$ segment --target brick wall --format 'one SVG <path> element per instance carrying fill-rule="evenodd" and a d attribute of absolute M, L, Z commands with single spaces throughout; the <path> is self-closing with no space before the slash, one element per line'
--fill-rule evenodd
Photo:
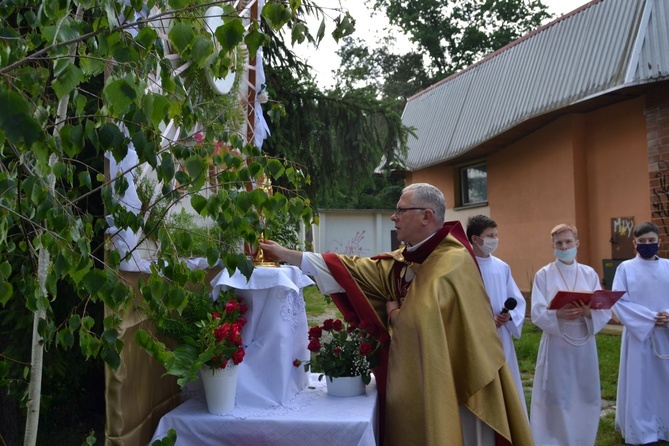
<path fill-rule="evenodd" d="M 652 220 L 660 229 L 661 242 L 659 256 L 669 258 L 669 86 L 663 82 L 658 88 L 647 95 L 646 107 L 645 111 L 647 126 L 648 158 L 649 166 L 649 186 Z"/>

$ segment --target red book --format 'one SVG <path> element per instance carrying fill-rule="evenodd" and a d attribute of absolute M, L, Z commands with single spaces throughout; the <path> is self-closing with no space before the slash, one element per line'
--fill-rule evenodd
<path fill-rule="evenodd" d="M 625 291 L 597 290 L 593 292 L 563 291 L 559 291 L 552 300 L 548 309 L 559 309 L 571 302 L 580 301 L 584 303 L 591 303 L 590 308 L 593 309 L 610 309 L 625 293 Z"/>

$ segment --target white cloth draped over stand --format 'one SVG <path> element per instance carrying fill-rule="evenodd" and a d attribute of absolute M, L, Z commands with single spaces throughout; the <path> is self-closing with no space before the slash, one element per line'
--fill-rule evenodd
<path fill-rule="evenodd" d="M 236 410 L 230 415 L 215 415 L 209 414 L 204 400 L 192 398 L 164 416 L 160 421 L 152 441 L 165 437 L 171 427 L 177 431 L 176 446 L 197 445 L 235 446 L 242 445 L 271 445 L 275 446 L 318 445 L 376 446 L 378 437 L 378 404 L 376 386 L 374 379 L 367 387 L 365 394 L 354 397 L 335 397 L 327 394 L 325 379 L 318 381 L 318 374 L 310 374 L 310 387 L 301 391 L 291 400 L 289 405 L 248 416 L 240 415 Z"/>

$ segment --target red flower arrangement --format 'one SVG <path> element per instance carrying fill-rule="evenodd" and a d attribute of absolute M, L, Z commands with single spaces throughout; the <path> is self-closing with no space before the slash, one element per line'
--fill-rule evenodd
<path fill-rule="evenodd" d="M 304 366 L 305 370 L 320 373 L 319 380 L 325 375 L 331 378 L 360 376 L 366 385 L 371 381 L 371 369 L 375 367 L 377 363 L 376 352 L 379 347 L 380 343 L 369 331 L 372 327 L 367 327 L 364 322 L 359 323 L 353 322 L 344 323 L 339 319 L 326 319 L 321 326 L 315 326 L 310 329 L 308 335 L 309 342 L 308 348 L 312 353 L 310 362 L 296 359 L 292 362 L 295 367 Z"/>
<path fill-rule="evenodd" d="M 216 303 L 216 310 L 208 314 L 207 320 L 195 322 L 199 330 L 199 335 L 197 343 L 197 347 L 200 352 L 200 359 L 204 361 L 204 364 L 212 368 L 225 368 L 230 360 L 236 365 L 242 362 L 245 355 L 245 349 L 242 337 L 242 329 L 247 320 L 243 317 L 248 308 L 242 303 L 243 299 L 231 292 L 222 292 Z"/>

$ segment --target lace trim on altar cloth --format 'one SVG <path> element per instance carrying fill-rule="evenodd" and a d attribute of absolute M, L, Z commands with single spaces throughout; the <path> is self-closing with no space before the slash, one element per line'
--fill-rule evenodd
<path fill-rule="evenodd" d="M 291 398 L 282 404 L 275 404 L 264 408 L 236 405 L 232 414 L 217 415 L 223 417 L 233 417 L 237 419 L 258 418 L 267 417 L 273 415 L 282 415 L 299 410 L 305 409 L 321 398 L 321 394 L 326 391 L 326 384 L 325 379 L 321 381 L 311 380 L 309 386 L 299 391 Z M 194 399 L 206 406 L 206 401 L 204 393 L 201 387 L 193 386 L 189 388 L 185 385 L 180 394 L 183 402 L 189 399 Z"/>
<path fill-rule="evenodd" d="M 295 332 L 299 325 L 301 320 L 303 320 L 306 309 L 305 301 L 301 293 L 294 291 L 290 291 L 280 298 L 282 303 L 281 308 L 281 314 L 284 320 L 288 321 L 293 332 Z"/>

